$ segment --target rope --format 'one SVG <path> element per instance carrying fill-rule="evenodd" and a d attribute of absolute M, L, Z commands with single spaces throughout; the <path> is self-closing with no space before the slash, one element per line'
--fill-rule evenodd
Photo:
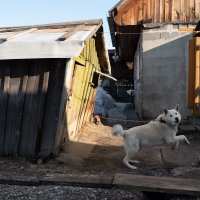
<path fill-rule="evenodd" d="M 145 33 L 143 32 L 120 32 L 116 31 L 112 32 L 106 31 L 102 31 L 104 32 L 96 32 L 99 34 L 103 34 L 101 33 L 108 34 L 122 35 L 141 35 Z M 180 31 L 183 32 L 188 32 L 186 31 Z"/>
<path fill-rule="evenodd" d="M 120 121 L 118 120 L 122 121 L 131 122 L 143 123 L 147 123 L 147 121 L 138 120 L 134 120 L 122 119 L 111 118 L 107 117 L 103 117 L 98 115 L 99 118 L 104 119 L 108 119 L 116 121 Z M 93 114 L 94 116 L 94 113 Z"/>

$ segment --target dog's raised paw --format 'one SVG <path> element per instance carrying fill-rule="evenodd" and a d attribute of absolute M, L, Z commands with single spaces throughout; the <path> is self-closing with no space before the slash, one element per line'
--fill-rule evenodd
<path fill-rule="evenodd" d="M 186 143 L 189 144 L 191 143 L 187 140 Z"/>
<path fill-rule="evenodd" d="M 133 163 L 134 164 L 138 164 L 140 162 L 137 160 L 129 160 L 128 162 L 132 164 Z"/>
<path fill-rule="evenodd" d="M 129 167 L 129 168 L 133 170 L 137 169 L 137 167 L 131 165 L 127 167 Z"/>
<path fill-rule="evenodd" d="M 130 160 L 124 159 L 123 159 L 124 164 L 129 168 L 132 169 L 136 169 L 138 168 L 134 166 L 129 163 Z"/>
<path fill-rule="evenodd" d="M 185 142 L 188 144 L 190 144 L 189 140 L 185 137 Z"/>

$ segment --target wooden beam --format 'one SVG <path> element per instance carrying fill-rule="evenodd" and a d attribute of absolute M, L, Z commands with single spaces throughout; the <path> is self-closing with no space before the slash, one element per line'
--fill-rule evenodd
<path fill-rule="evenodd" d="M 77 25 L 77 26 L 70 29 L 69 31 L 58 38 L 57 41 L 63 41 L 67 39 L 73 35 L 77 32 L 83 30 L 85 30 L 83 29 L 87 26 L 83 25 Z"/>
<path fill-rule="evenodd" d="M 192 195 L 199 196 L 200 194 L 200 180 L 194 179 L 179 178 L 167 177 L 147 176 L 138 175 L 124 174 L 116 174 L 113 181 L 113 184 L 118 187 L 129 188 L 142 191 L 162 192 L 175 194 L 179 194 Z"/>
<path fill-rule="evenodd" d="M 187 28 L 182 27 L 178 28 L 179 31 L 188 32 L 193 32 L 194 30 L 194 28 Z"/>
<path fill-rule="evenodd" d="M 20 37 L 32 32 L 37 30 L 37 28 L 32 28 L 24 31 L 18 32 L 20 33 L 16 33 L 13 35 L 9 36 L 5 38 L 0 38 L 1 42 L 6 42 L 6 41 Z"/>
<path fill-rule="evenodd" d="M 199 115 L 199 109 L 200 99 L 199 92 L 200 82 L 199 78 L 200 70 L 200 49 L 199 51 L 198 47 L 200 44 L 200 38 L 198 37 L 194 38 L 196 39 L 196 48 L 195 63 L 195 90 L 194 94 L 195 98 L 194 115 L 197 116 Z"/>
<path fill-rule="evenodd" d="M 10 27 L 4 27 L 0 28 L 0 32 L 15 31 L 21 31 L 33 28 L 37 28 L 38 30 L 47 29 L 60 29 L 72 26 L 79 25 L 83 24 L 87 26 L 98 25 L 102 25 L 103 23 L 102 19 L 99 19 L 95 20 L 84 20 L 68 22 L 60 23 L 45 24 L 37 25 L 26 26 Z"/>
<path fill-rule="evenodd" d="M 190 108 L 194 108 L 194 99 L 195 83 L 195 57 L 196 59 L 195 54 L 195 39 L 193 39 L 189 41 L 189 61 L 188 78 L 188 107 Z"/>

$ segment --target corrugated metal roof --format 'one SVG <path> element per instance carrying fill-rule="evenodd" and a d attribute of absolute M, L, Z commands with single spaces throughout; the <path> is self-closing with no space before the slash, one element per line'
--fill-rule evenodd
<path fill-rule="evenodd" d="M 91 37 L 95 34 L 102 25 L 102 19 L 96 20 L 80 21 L 52 24 L 36 25 L 30 26 L 14 27 L 10 27 L 0 28 L 0 60 L 13 59 L 20 59 L 43 58 L 73 58 L 79 56 L 84 46 L 85 42 Z"/>

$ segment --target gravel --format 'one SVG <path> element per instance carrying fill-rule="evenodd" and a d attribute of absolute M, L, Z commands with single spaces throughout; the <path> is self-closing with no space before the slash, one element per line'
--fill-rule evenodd
<path fill-rule="evenodd" d="M 143 193 L 134 191 L 134 192 L 129 191 L 125 190 L 116 189 L 88 188 L 77 187 L 65 186 L 18 186 L 4 185 L 0 185 L 0 190 L 1 192 L 0 199 L 13 200 L 19 199 L 20 200 L 28 199 L 35 200 L 60 200 L 64 199 L 71 200 L 110 200 L 131 200 L 129 199 L 138 200 L 145 200 L 146 198 L 144 194 Z"/>

